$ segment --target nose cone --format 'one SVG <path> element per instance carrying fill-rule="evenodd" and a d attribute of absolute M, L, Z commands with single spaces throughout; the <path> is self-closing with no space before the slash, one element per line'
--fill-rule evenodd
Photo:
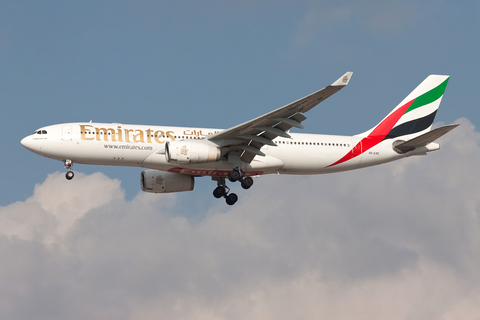
<path fill-rule="evenodd" d="M 31 151 L 33 151 L 33 141 L 31 137 L 29 136 L 26 137 L 21 140 L 22 147 L 23 146 L 27 149 Z"/>

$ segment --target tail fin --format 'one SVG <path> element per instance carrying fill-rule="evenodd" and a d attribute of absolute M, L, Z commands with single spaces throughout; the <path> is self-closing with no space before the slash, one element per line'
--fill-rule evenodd
<path fill-rule="evenodd" d="M 368 131 L 358 135 L 361 137 L 367 137 L 382 141 L 383 140 L 404 137 L 403 139 L 410 139 L 418 136 L 430 130 L 450 76 L 440 75 L 430 75 L 417 87 L 395 108 L 376 126 Z"/>
<path fill-rule="evenodd" d="M 424 143 L 432 141 L 454 128 L 455 126 L 444 128 L 428 134 L 425 134 L 430 130 L 450 76 L 438 75 L 430 75 L 416 88 L 375 127 L 361 134 L 355 136 L 361 139 L 357 144 L 353 146 L 353 149 L 342 158 L 329 166 L 330 167 L 342 163 L 351 159 L 368 150 L 384 140 L 402 137 L 400 141 L 392 147 L 399 153 L 403 153 L 419 147 L 425 147 L 418 150 L 421 152 L 433 151 L 435 149 L 429 149 Z M 407 143 L 402 144 L 403 140 L 407 140 Z M 354 150 L 362 150 L 359 152 Z M 418 139 L 412 139 L 418 137 Z"/>

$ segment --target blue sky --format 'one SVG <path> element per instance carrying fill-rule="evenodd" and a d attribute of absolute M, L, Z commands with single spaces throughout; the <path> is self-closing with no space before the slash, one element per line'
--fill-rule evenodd
<path fill-rule="evenodd" d="M 0 35 L 1 74 L 0 119 L 5 137 L 1 142 L 7 156 L 2 159 L 2 177 L 10 183 L 2 184 L 0 204 L 25 199 L 31 192 L 34 184 L 43 181 L 47 173 L 63 169 L 61 163 L 40 158 L 21 147 L 19 140 L 43 125 L 75 121 L 89 121 L 227 128 L 250 119 L 302 97 L 332 82 L 346 71 L 354 71 L 350 86 L 309 113 L 305 131 L 313 133 L 352 134 L 362 132 L 375 124 L 430 73 L 452 75 L 437 121 L 449 123 L 460 117 L 466 117 L 475 124 L 479 120 L 474 101 L 476 65 L 479 49 L 475 34 L 479 27 L 475 14 L 479 6 L 475 1 L 462 4 L 439 1 L 368 1 L 360 5 L 353 1 L 328 2 L 304 1 L 245 1 L 238 5 L 219 1 L 166 3 L 154 1 L 92 2 L 6 2 L 1 5 Z M 139 169 L 76 166 L 74 170 L 88 172 L 100 171 L 121 179 L 130 198 L 137 193 Z"/>
<path fill-rule="evenodd" d="M 236 3 L 213 1 L 143 1 L 5 1 L 0 4 L 0 124 L 1 128 L 0 253 L 10 263 L 0 264 L 1 300 L 6 301 L 0 312 L 2 318 L 75 319 L 144 319 L 153 318 L 242 319 L 333 318 L 342 319 L 381 317 L 391 319 L 477 318 L 480 295 L 479 184 L 476 178 L 480 159 L 477 100 L 480 47 L 478 40 L 480 3 L 474 1 L 243 1 Z M 78 174 L 70 183 L 65 181 L 63 164 L 31 153 L 20 145 L 20 139 L 45 125 L 81 121 L 228 128 L 284 105 L 332 83 L 347 71 L 355 72 L 348 87 L 307 113 L 302 132 L 353 135 L 373 127 L 430 73 L 452 75 L 435 121 L 447 124 L 457 122 L 462 125 L 444 138 L 441 150 L 428 155 L 369 169 L 325 176 L 305 177 L 270 176 L 258 178 L 249 192 L 234 186 L 241 200 L 232 208 L 211 196 L 215 184 L 208 178 L 197 179 L 195 191 L 172 195 L 151 195 L 140 192 L 139 177 L 142 169 L 73 165 Z"/>

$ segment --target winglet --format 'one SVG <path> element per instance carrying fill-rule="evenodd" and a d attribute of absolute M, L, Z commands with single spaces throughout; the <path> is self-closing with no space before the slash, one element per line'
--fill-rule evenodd
<path fill-rule="evenodd" d="M 336 81 L 332 84 L 330 85 L 333 86 L 346 86 L 350 80 L 353 73 L 354 72 L 347 72 Z"/>

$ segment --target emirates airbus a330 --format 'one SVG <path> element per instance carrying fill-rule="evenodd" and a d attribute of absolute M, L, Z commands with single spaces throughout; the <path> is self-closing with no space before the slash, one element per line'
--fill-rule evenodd
<path fill-rule="evenodd" d="M 141 187 L 144 192 L 162 193 L 194 190 L 194 177 L 209 176 L 218 183 L 212 194 L 217 198 L 225 198 L 227 204 L 232 205 L 239 199 L 226 185 L 226 179 L 232 182 L 239 181 L 244 189 L 249 189 L 253 183 L 252 177 L 271 173 L 305 175 L 338 172 L 372 166 L 415 155 L 424 155 L 428 152 L 440 149 L 434 141 L 458 125 L 449 125 L 430 130 L 450 76 L 430 75 L 416 88 L 375 127 L 363 133 L 352 136 L 290 133 L 292 127 L 303 129 L 302 121 L 306 120 L 305 113 L 344 87 L 349 83 L 352 73 L 348 72 L 332 84 L 299 100 L 249 121 L 225 130 L 190 127 L 173 127 L 84 122 L 59 124 L 40 128 L 20 142 L 23 146 L 34 153 L 63 162 L 67 170 L 66 177 L 69 181 L 75 176 L 71 168 L 73 163 L 86 164 L 142 167 L 150 169 L 141 172 Z"/>

